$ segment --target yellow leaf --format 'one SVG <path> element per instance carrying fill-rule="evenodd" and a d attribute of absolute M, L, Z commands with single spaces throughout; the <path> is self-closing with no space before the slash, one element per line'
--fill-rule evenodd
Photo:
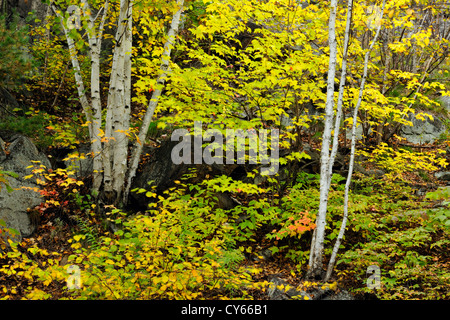
<path fill-rule="evenodd" d="M 329 287 L 331 290 L 336 290 L 337 288 L 337 282 L 334 282 L 330 284 Z"/>
<path fill-rule="evenodd" d="M 173 273 L 172 272 L 169 276 L 169 281 L 172 282 L 176 282 L 177 278 L 175 274 Z"/>
<path fill-rule="evenodd" d="M 99 129 L 99 134 L 97 134 L 97 136 L 102 137 L 106 136 L 105 135 L 104 131 L 101 129 Z"/>
<path fill-rule="evenodd" d="M 141 146 L 142 144 L 138 136 L 138 135 L 135 134 L 136 140 Z"/>

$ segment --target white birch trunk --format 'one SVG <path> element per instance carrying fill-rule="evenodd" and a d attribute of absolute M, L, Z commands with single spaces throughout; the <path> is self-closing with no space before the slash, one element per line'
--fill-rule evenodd
<path fill-rule="evenodd" d="M 179 7 L 178 11 L 173 16 L 170 28 L 167 34 L 167 40 L 164 46 L 164 51 L 162 55 L 162 62 L 160 68 L 160 72 L 155 89 L 152 94 L 147 110 L 144 116 L 143 122 L 138 135 L 139 143 L 136 140 L 131 158 L 131 162 L 127 176 L 127 181 L 123 198 L 123 203 L 127 202 L 132 180 L 136 173 L 143 147 L 147 134 L 149 126 L 156 108 L 168 73 L 171 50 L 174 44 L 176 35 L 178 31 L 182 13 L 184 9 L 184 0 L 178 0 L 177 4 Z"/>
<path fill-rule="evenodd" d="M 88 101 L 85 90 L 81 74 L 81 71 L 76 52 L 74 41 L 70 36 L 62 16 L 56 7 L 52 4 L 52 9 L 61 20 L 61 25 L 65 33 L 68 45 L 73 68 L 75 72 L 75 77 L 79 98 L 88 123 L 89 132 L 91 144 L 91 151 L 93 155 L 93 190 L 98 191 L 101 185 L 103 179 L 102 174 L 102 170 L 103 166 L 101 158 L 102 145 L 98 135 L 102 126 L 101 117 L 100 75 L 100 55 L 102 36 L 108 8 L 108 0 L 106 0 L 103 10 L 102 20 L 100 24 L 98 34 L 96 34 L 95 25 L 95 20 L 90 13 L 89 3 L 85 0 L 82 0 L 84 10 L 83 11 L 85 16 L 88 20 L 88 29 L 87 31 L 89 44 L 91 63 L 91 102 Z"/>
<path fill-rule="evenodd" d="M 120 65 L 123 71 L 117 79 L 119 84 L 117 92 L 119 99 L 116 100 L 119 104 L 115 106 L 113 114 L 114 120 L 113 124 L 114 128 L 113 137 L 114 137 L 113 166 L 113 188 L 116 193 L 116 204 L 120 204 L 125 184 L 127 167 L 128 147 L 128 133 L 130 126 L 131 94 L 131 73 L 132 39 L 132 1 L 129 1 L 124 31 L 122 38 L 120 58 L 121 62 Z"/>
<path fill-rule="evenodd" d="M 329 31 L 329 46 L 330 50 L 329 65 L 327 83 L 327 96 L 325 108 L 325 112 L 324 131 L 322 137 L 321 162 L 320 179 L 320 200 L 319 209 L 316 220 L 316 226 L 310 252 L 309 269 L 307 273 L 307 277 L 316 277 L 321 275 L 322 271 L 323 252 L 326 220 L 328 197 L 329 166 L 331 137 L 334 114 L 334 85 L 336 69 L 337 52 L 337 48 L 335 27 L 337 8 L 337 0 L 332 0 L 330 6 Z"/>
<path fill-rule="evenodd" d="M 336 118 L 334 128 L 334 132 L 332 149 L 329 164 L 328 187 L 328 191 L 331 184 L 331 179 L 333 172 L 333 167 L 336 155 L 338 150 L 339 142 L 340 125 L 342 117 L 343 110 L 342 109 L 344 90 L 346 82 L 347 59 L 348 55 L 348 49 L 350 36 L 350 32 L 352 20 L 353 8 L 353 0 L 349 0 L 347 4 L 347 9 L 346 28 L 344 36 L 343 53 L 343 57 L 341 70 L 341 74 L 338 97 L 337 105 Z"/>
<path fill-rule="evenodd" d="M 381 29 L 381 22 L 378 27 L 374 38 L 368 50 L 365 55 L 363 77 L 361 81 L 358 99 L 357 104 L 354 110 L 353 117 L 352 134 L 351 151 L 348 174 L 346 182 L 345 190 L 344 203 L 344 212 L 343 219 L 339 233 L 334 247 L 332 253 L 328 266 L 326 275 L 324 280 L 328 281 L 331 276 L 334 266 L 337 254 L 339 247 L 344 235 L 347 221 L 348 219 L 348 208 L 349 190 L 352 177 L 355 156 L 356 142 L 356 138 L 357 116 L 359 108 L 361 104 L 367 76 L 368 69 L 368 65 L 370 54 L 376 42 Z M 384 0 L 382 7 L 381 20 L 383 16 L 386 0 Z"/>
<path fill-rule="evenodd" d="M 89 132 L 91 139 L 93 135 L 92 120 L 92 110 L 86 95 L 84 83 L 81 74 L 81 70 L 77 56 L 77 51 L 75 45 L 74 40 L 70 37 L 69 32 L 65 24 L 64 18 L 61 14 L 59 10 L 56 6 L 52 5 L 52 9 L 56 16 L 60 19 L 60 23 L 65 35 L 68 44 L 71 62 L 74 70 L 74 75 L 78 94 L 83 111 L 85 113 L 87 121 L 90 122 L 89 128 Z"/>
<path fill-rule="evenodd" d="M 127 151 L 127 144 L 123 148 L 123 139 L 127 141 L 127 137 L 124 132 L 129 129 L 124 124 L 125 117 L 124 113 L 125 95 L 126 95 L 124 82 L 125 74 L 124 66 L 126 57 L 126 50 L 128 46 L 125 44 L 128 39 L 125 31 L 128 25 L 127 19 L 131 4 L 129 0 L 121 0 L 117 31 L 115 36 L 116 42 L 111 71 L 109 91 L 107 105 L 107 112 L 105 126 L 105 132 L 103 152 L 103 166 L 104 172 L 103 177 L 105 200 L 110 204 L 117 203 L 117 194 L 120 190 L 115 190 L 116 180 L 121 176 L 120 167 L 125 162 L 126 167 Z"/>
<path fill-rule="evenodd" d="M 89 3 L 85 0 L 83 0 L 85 10 L 84 11 L 85 16 L 89 19 L 87 31 L 90 51 L 91 65 L 91 93 L 92 117 L 92 124 L 93 136 L 91 136 L 91 150 L 93 157 L 93 185 L 92 190 L 97 194 L 101 186 L 103 178 L 102 174 L 103 166 L 101 157 L 102 145 L 99 135 L 102 125 L 102 120 L 101 113 L 102 111 L 100 89 L 100 55 L 103 30 L 109 3 L 106 1 L 103 8 L 103 13 L 101 22 L 99 26 L 98 32 L 96 32 L 94 22 L 96 21 L 92 15 L 85 12 L 90 12 Z"/>

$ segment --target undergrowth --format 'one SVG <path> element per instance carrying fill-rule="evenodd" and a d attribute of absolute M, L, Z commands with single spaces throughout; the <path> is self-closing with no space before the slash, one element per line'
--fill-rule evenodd
<path fill-rule="evenodd" d="M 256 185 L 233 180 L 225 176 L 214 177 L 196 185 L 188 181 L 197 173 L 192 173 L 162 194 L 157 194 L 152 190 L 138 189 L 133 192 L 144 193 L 151 201 L 148 210 L 134 215 L 112 207 L 105 211 L 99 210 L 83 183 L 64 170 L 52 171 L 36 164 L 35 172 L 44 186 L 41 192 L 45 201 L 33 210 L 41 216 L 41 225 L 35 238 L 27 239 L 18 244 L 8 241 L 2 245 L 0 276 L 2 282 L 0 293 L 3 299 L 248 299 L 263 297 L 268 284 L 264 265 L 252 263 L 250 258 L 265 250 L 270 250 L 272 259 L 293 267 L 294 281 L 300 281 L 306 270 L 312 233 L 318 205 L 318 175 L 301 173 L 293 185 L 280 195 L 274 195 L 273 190 L 279 190 L 276 178 Z M 334 277 L 340 285 L 362 299 L 368 295 L 382 299 L 447 299 L 450 281 L 448 245 L 450 241 L 448 203 L 443 201 L 441 209 L 430 207 L 447 196 L 444 191 L 431 192 L 426 199 L 417 199 L 406 185 L 358 175 L 350 199 L 349 220 Z M 328 222 L 325 243 L 325 256 L 330 255 L 342 219 L 343 177 L 334 175 L 330 194 Z M 376 290 L 367 288 L 367 269 L 375 265 L 381 269 L 381 284 Z M 218 191 L 228 194 L 241 204 L 229 210 L 220 209 L 217 196 Z M 48 245 L 52 234 L 53 247 Z"/>

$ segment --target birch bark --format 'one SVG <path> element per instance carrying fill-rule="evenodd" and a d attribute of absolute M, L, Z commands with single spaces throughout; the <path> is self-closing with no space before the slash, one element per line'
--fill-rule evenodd
<path fill-rule="evenodd" d="M 321 277 L 322 269 L 323 253 L 328 197 L 329 166 L 331 137 L 334 114 L 334 86 L 336 69 L 337 55 L 337 51 L 336 32 L 335 28 L 337 9 L 337 0 L 332 0 L 330 4 L 329 33 L 329 44 L 330 52 L 327 85 L 327 95 L 325 109 L 324 131 L 322 137 L 321 161 L 320 178 L 320 199 L 319 208 L 316 220 L 316 226 L 310 251 L 309 268 L 306 276 L 309 278 Z"/>
<path fill-rule="evenodd" d="M 101 133 L 102 121 L 101 113 L 102 111 L 100 89 L 100 55 L 103 31 L 109 4 L 107 0 L 105 2 L 104 7 L 99 10 L 103 10 L 102 18 L 97 32 L 95 29 L 95 18 L 92 16 L 89 4 L 86 0 L 83 1 L 84 14 L 88 20 L 88 28 L 87 32 L 90 52 L 91 66 L 91 95 L 92 117 L 92 130 L 93 134 L 90 136 L 91 142 L 91 150 L 93 158 L 93 190 L 98 194 L 103 178 L 102 174 L 103 164 L 101 158 L 102 146 L 100 138 L 97 136 Z"/>
<path fill-rule="evenodd" d="M 119 66 L 122 70 L 117 74 L 116 98 L 116 105 L 112 105 L 114 121 L 113 122 L 113 138 L 114 143 L 113 154 L 113 189 L 115 192 L 115 205 L 121 205 L 122 197 L 124 190 L 127 169 L 128 147 L 128 131 L 130 127 L 131 93 L 131 73 L 132 39 L 132 1 L 122 0 L 127 9 L 125 13 L 124 28 L 121 38 L 120 51 L 120 61 Z"/>
<path fill-rule="evenodd" d="M 88 122 L 92 123 L 92 109 L 90 104 L 87 98 L 84 83 L 81 74 L 81 70 L 77 56 L 77 52 L 74 41 L 70 35 L 67 27 L 65 23 L 64 18 L 61 14 L 60 10 L 54 5 L 52 3 L 52 9 L 55 14 L 60 20 L 60 24 L 64 32 L 68 44 L 70 57 L 72 65 L 74 71 L 74 75 L 78 94 L 81 106 Z M 89 125 L 89 133 L 91 138 L 93 135 L 93 129 L 91 125 Z"/>
<path fill-rule="evenodd" d="M 129 116 L 125 107 L 125 96 L 132 93 L 125 91 L 125 79 L 129 72 L 125 70 L 125 65 L 132 67 L 130 62 L 128 65 L 124 60 L 131 59 L 131 53 L 127 54 L 126 50 L 132 46 L 126 42 L 131 41 L 130 33 L 126 31 L 132 23 L 131 12 L 132 5 L 130 0 L 121 0 L 118 22 L 118 26 L 115 37 L 116 41 L 111 70 L 109 91 L 108 95 L 103 148 L 103 182 L 105 201 L 109 204 L 118 204 L 119 196 L 122 192 L 125 171 L 121 169 L 126 166 L 128 151 L 128 139 L 125 133 L 129 127 L 126 121 Z M 122 178 L 122 183 L 117 181 Z"/>
<path fill-rule="evenodd" d="M 152 94 L 147 110 L 144 116 L 143 122 L 138 135 L 138 139 L 135 143 L 131 157 L 131 162 L 127 176 L 127 181 L 123 198 L 123 203 L 127 202 L 132 180 L 135 176 L 136 172 L 142 152 L 144 142 L 147 135 L 149 126 L 158 103 L 169 69 L 170 56 L 172 48 L 175 42 L 175 38 L 178 32 L 182 13 L 184 9 L 184 0 L 178 0 L 177 2 L 179 9 L 173 16 L 170 28 L 167 34 L 167 40 L 164 46 L 164 51 L 162 55 L 162 60 L 160 68 L 160 72 L 155 89 Z"/>
<path fill-rule="evenodd" d="M 331 276 L 334 266 L 337 254 L 339 247 L 344 235 L 347 221 L 348 219 L 348 210 L 349 190 L 352 177 L 355 156 L 356 142 L 356 132 L 358 113 L 359 108 L 361 104 L 367 76 L 368 69 L 368 65 L 370 54 L 379 35 L 382 26 L 381 22 L 378 27 L 374 38 L 370 46 L 365 55 L 363 76 L 361 81 L 359 93 L 358 100 L 353 113 L 352 138 L 351 147 L 351 151 L 348 174 L 345 187 L 344 204 L 344 209 L 343 220 L 341 224 L 340 230 L 334 247 L 332 253 L 328 266 L 326 275 L 324 281 L 328 281 Z M 384 0 L 381 11 L 380 21 L 383 17 L 386 0 Z"/>

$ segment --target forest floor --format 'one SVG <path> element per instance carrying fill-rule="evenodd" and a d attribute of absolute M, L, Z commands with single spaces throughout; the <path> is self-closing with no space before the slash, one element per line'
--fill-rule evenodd
<path fill-rule="evenodd" d="M 337 290 L 347 290 L 357 299 L 450 299 L 450 253 L 448 249 L 450 242 L 450 235 L 447 221 L 450 216 L 450 210 L 440 199 L 434 200 L 416 196 L 410 188 L 399 187 L 386 192 L 391 195 L 378 198 L 373 195 L 365 195 L 360 198 L 361 210 L 356 210 L 350 220 L 347 232 L 342 246 L 340 259 L 331 281 L 337 284 Z M 306 235 L 300 239 L 286 239 L 278 242 L 265 238 L 266 232 L 263 227 L 250 241 L 239 242 L 237 246 L 246 247 L 245 259 L 240 262 L 240 266 L 260 270 L 252 276 L 255 282 L 266 281 L 275 275 L 296 288 L 307 282 L 303 277 L 307 268 L 307 256 L 304 255 L 301 261 L 293 259 L 292 255 L 306 253 L 310 240 Z M 97 235 L 107 232 L 102 221 L 94 216 L 88 218 L 88 224 L 82 228 L 71 220 L 64 220 L 64 211 L 59 207 L 53 207 L 41 216 L 36 232 L 31 237 L 23 239 L 19 246 L 19 251 L 40 266 L 45 267 L 48 262 L 48 255 L 30 255 L 30 248 L 38 247 L 59 254 L 54 260 L 62 266 L 68 264 L 68 257 L 75 252 L 72 246 L 73 235 L 95 231 Z M 16 256 L 3 255 L 0 259 L 2 267 L 0 271 L 0 297 L 11 299 L 20 299 L 25 297 L 31 288 L 44 291 L 51 295 L 51 299 L 69 298 L 70 294 L 64 289 L 65 283 L 60 281 L 44 282 L 33 277 L 26 277 L 26 268 L 22 267 Z M 381 285 L 375 290 L 367 287 L 368 279 L 367 268 L 372 265 L 378 265 L 381 269 Z M 252 289 L 250 295 L 254 299 L 262 300 L 270 299 L 266 290 Z M 261 252 L 268 252 L 275 246 L 279 248 L 279 253 L 262 255 Z M 340 217 L 331 217 L 331 226 L 337 227 Z M 329 247 L 334 243 L 329 229 L 330 236 L 325 243 Z M 244 204 L 250 202 L 241 194 L 236 194 Z M 324 285 L 319 280 L 317 286 Z M 208 294 L 204 293 L 204 298 L 208 299 Z M 330 202 L 334 201 L 332 196 Z"/>

